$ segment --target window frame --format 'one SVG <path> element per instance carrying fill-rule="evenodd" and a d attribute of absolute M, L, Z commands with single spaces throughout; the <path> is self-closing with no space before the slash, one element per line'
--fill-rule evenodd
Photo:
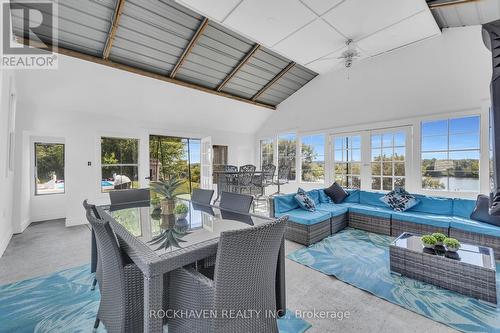
<path fill-rule="evenodd" d="M 484 106 L 482 112 L 467 112 L 453 113 L 425 118 L 419 118 L 415 128 L 418 135 L 415 139 L 414 146 L 417 147 L 416 152 L 416 162 L 414 165 L 414 172 L 415 190 L 419 193 L 431 195 L 436 195 L 448 197 L 453 197 L 468 198 L 484 192 L 485 188 L 483 184 L 484 177 L 482 178 L 484 171 L 488 169 L 488 164 L 484 165 L 485 160 L 489 162 L 489 151 L 487 142 L 489 141 L 489 131 L 482 130 L 489 127 L 489 115 L 484 112 Z M 448 188 L 442 190 L 436 189 L 431 189 L 423 188 L 422 179 L 422 172 L 421 168 L 423 159 L 422 158 L 422 153 L 446 153 L 449 159 L 450 152 L 463 152 L 465 151 L 478 151 L 479 155 L 478 182 L 478 188 L 476 191 L 468 190 L 463 190 L 455 191 Z M 476 149 L 450 149 L 450 134 L 449 121 L 455 119 L 470 118 L 473 117 L 479 117 L 479 123 L 478 135 L 479 147 Z M 424 151 L 422 146 L 423 140 L 423 123 L 430 122 L 437 122 L 439 121 L 447 121 L 447 150 L 442 150 Z"/>
<path fill-rule="evenodd" d="M 261 170 L 264 165 L 263 152 L 262 145 L 265 141 L 267 144 L 271 144 L 272 150 L 272 159 L 271 159 L 273 164 L 276 165 L 276 160 L 277 156 L 276 151 L 277 146 L 276 144 L 276 140 L 271 137 L 267 138 L 265 138 L 259 139 L 259 154 L 260 164 Z"/>
<path fill-rule="evenodd" d="M 342 158 L 344 158 L 344 145 L 341 149 L 337 149 L 335 142 L 335 138 L 341 137 L 344 139 L 347 137 L 359 137 L 360 143 L 359 148 L 353 148 L 355 149 L 359 149 L 360 153 L 360 157 L 359 161 L 342 161 L 342 163 L 359 163 L 360 167 L 359 176 L 358 174 L 346 173 L 345 176 L 348 177 L 358 177 L 360 181 L 360 185 L 359 188 L 346 186 L 345 188 L 352 189 L 362 189 L 366 181 L 363 176 L 364 167 L 363 158 L 365 155 L 365 138 L 362 132 L 350 132 L 346 133 L 334 133 L 330 134 L 329 139 L 330 143 L 328 151 L 331 156 L 331 162 L 329 170 L 329 174 L 331 177 L 330 181 L 335 183 L 337 174 L 336 173 L 336 166 L 337 162 L 335 156 L 335 150 L 342 150 Z M 346 180 L 348 185 L 348 178 L 347 180 Z M 343 172 L 341 175 L 344 176 Z"/>
<path fill-rule="evenodd" d="M 329 148 L 328 141 L 328 135 L 323 132 L 315 132 L 313 133 L 305 133 L 298 136 L 297 143 L 301 149 L 298 150 L 298 154 L 296 154 L 296 163 L 300 166 L 297 168 L 296 166 L 296 178 L 298 173 L 300 173 L 300 177 L 299 182 L 305 184 L 319 184 L 327 182 L 327 153 Z M 324 170 L 323 176 L 323 180 L 319 181 L 307 181 L 303 179 L 303 139 L 309 137 L 313 137 L 316 136 L 323 136 L 323 145 L 324 149 L 322 154 L 319 154 L 319 156 L 323 156 Z"/>
<path fill-rule="evenodd" d="M 111 191 L 103 191 L 102 186 L 102 171 L 103 167 L 110 166 L 137 166 L 137 173 L 138 177 L 137 181 L 138 185 L 138 188 L 140 188 L 141 180 L 141 165 L 140 161 L 141 155 L 141 138 L 132 136 L 120 135 L 109 135 L 103 134 L 98 136 L 97 143 L 98 141 L 98 154 L 97 158 L 98 162 L 98 192 L 100 196 L 105 195 Z M 122 164 L 102 164 L 102 138 L 116 139 L 127 140 L 137 140 L 137 164 L 128 164 L 130 163 Z M 127 188 L 122 190 L 128 190 Z M 133 187 L 129 189 L 134 189 Z"/>
<path fill-rule="evenodd" d="M 277 135 L 276 142 L 276 159 L 277 171 L 278 171 L 280 163 L 280 155 L 279 150 L 280 138 L 284 136 L 293 135 L 295 139 L 295 154 L 294 158 L 295 160 L 293 164 L 292 162 L 290 174 L 294 169 L 295 173 L 295 178 L 289 177 L 289 182 L 295 182 L 299 181 L 297 176 L 300 171 L 300 165 L 298 162 L 298 158 L 300 151 L 300 147 L 299 142 L 300 144 L 299 136 L 297 132 L 282 132 Z"/>
<path fill-rule="evenodd" d="M 32 156 L 33 160 L 32 165 L 32 171 L 33 179 L 32 177 L 33 185 L 33 190 L 32 195 L 35 197 L 39 197 L 55 195 L 65 195 L 66 193 L 67 182 L 66 179 L 66 145 L 64 140 L 60 140 L 51 138 L 42 138 L 38 137 L 36 138 L 32 138 L 31 142 Z M 61 145 L 63 148 L 63 158 L 64 180 L 64 189 L 62 192 L 48 193 L 38 193 L 37 182 L 38 177 L 37 160 L 37 152 L 36 145 Z"/>

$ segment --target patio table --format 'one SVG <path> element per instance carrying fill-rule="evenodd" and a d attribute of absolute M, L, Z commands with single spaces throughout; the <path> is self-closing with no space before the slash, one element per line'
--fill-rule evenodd
<path fill-rule="evenodd" d="M 178 203 L 185 203 L 189 210 L 185 219 L 173 219 L 161 214 L 158 207 L 154 207 L 148 202 L 127 203 L 126 205 L 110 205 L 97 207 L 99 213 L 110 221 L 111 227 L 116 234 L 121 247 L 142 272 L 144 276 L 144 332 L 153 333 L 161 333 L 163 328 L 163 319 L 150 315 L 151 311 L 157 311 L 164 308 L 164 284 L 168 278 L 167 273 L 181 267 L 192 264 L 216 254 L 220 234 L 225 231 L 242 229 L 270 222 L 271 218 L 252 214 L 244 214 L 227 210 L 223 210 L 216 206 L 196 204 L 188 200 L 178 199 Z M 276 302 L 278 314 L 284 315 L 286 307 L 285 287 L 284 244 L 283 239 L 278 257 L 276 279 Z M 159 248 L 161 244 L 151 244 L 150 241 L 161 233 L 170 233 L 173 227 L 181 236 L 177 243 L 180 247 L 172 246 L 165 248 Z"/>

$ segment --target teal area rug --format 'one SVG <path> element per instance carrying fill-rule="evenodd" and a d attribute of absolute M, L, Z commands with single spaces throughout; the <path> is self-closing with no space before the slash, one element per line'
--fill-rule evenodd
<path fill-rule="evenodd" d="M 468 332 L 500 332 L 500 309 L 486 304 L 472 298 L 425 283 L 390 273 L 389 264 L 389 244 L 394 238 L 386 236 L 348 228 L 319 242 L 307 248 L 299 249 L 288 255 L 289 259 L 312 268 L 325 274 L 334 276 L 340 280 L 366 291 L 395 304 L 461 331 Z M 497 286 L 500 279 L 500 264 L 497 263 Z"/>
<path fill-rule="evenodd" d="M 91 332 L 99 304 L 99 290 L 91 291 L 90 289 L 93 277 L 90 273 L 89 264 L 47 275 L 6 285 L 0 287 L 0 332 L 32 333 L 37 332 L 64 333 Z M 286 315 L 277 321 L 280 333 L 303 333 L 311 327 L 309 323 L 295 316 L 290 310 Z M 106 332 L 102 324 L 97 332 Z"/>

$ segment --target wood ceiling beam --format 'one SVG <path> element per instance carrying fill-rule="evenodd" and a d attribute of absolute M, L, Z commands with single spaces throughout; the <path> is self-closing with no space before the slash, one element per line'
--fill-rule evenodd
<path fill-rule="evenodd" d="M 477 2 L 480 0 L 449 0 L 451 1 L 438 2 L 434 3 L 430 3 L 429 6 L 430 9 L 436 9 L 446 7 L 459 5 L 468 3 Z"/>
<path fill-rule="evenodd" d="M 170 78 L 172 78 L 173 79 L 186 59 L 187 57 L 191 52 L 198 40 L 202 35 L 207 26 L 209 21 L 208 18 L 204 18 L 200 25 L 183 52 L 177 62 L 170 74 Z"/>
<path fill-rule="evenodd" d="M 217 88 L 217 91 L 221 91 L 227 84 L 251 58 L 259 49 L 260 49 L 261 45 L 257 43 L 254 46 L 238 64 Z"/>
<path fill-rule="evenodd" d="M 117 0 L 117 2 L 114 14 L 112 23 L 110 29 L 103 52 L 103 59 L 108 59 L 113 45 L 118 27 L 125 3 L 125 0 Z"/>
<path fill-rule="evenodd" d="M 252 101 L 256 101 L 260 96 L 272 86 L 282 77 L 290 70 L 294 67 L 296 63 L 295 62 L 291 62 L 279 73 L 269 82 L 251 98 Z"/>
<path fill-rule="evenodd" d="M 170 78 L 170 77 L 147 71 L 130 66 L 114 62 L 108 59 L 104 59 L 68 49 L 53 46 L 53 52 L 63 55 L 87 61 L 120 70 L 150 78 L 170 83 L 208 93 L 242 102 L 269 109 L 276 110 L 275 106 L 270 105 L 263 103 L 254 101 L 226 93 L 217 91 L 191 83 Z M 17 37 L 18 43 L 44 50 L 47 46 L 46 44 L 31 40 Z"/>

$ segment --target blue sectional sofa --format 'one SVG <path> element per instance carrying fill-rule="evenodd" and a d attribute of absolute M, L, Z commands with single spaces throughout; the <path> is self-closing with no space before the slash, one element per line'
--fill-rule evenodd
<path fill-rule="evenodd" d="M 271 201 L 271 215 L 277 217 L 288 215 L 289 219 L 286 235 L 287 239 L 306 245 L 312 244 L 348 226 L 372 232 L 394 236 L 398 236 L 404 232 L 411 232 L 417 234 L 440 232 L 455 238 L 463 242 L 488 246 L 494 249 L 496 258 L 500 260 L 500 227 L 469 219 L 475 205 L 475 200 L 457 199 L 419 195 L 415 195 L 420 203 L 409 210 L 404 212 L 395 212 L 379 200 L 386 193 L 357 190 L 347 190 L 351 194 L 340 204 L 334 204 L 321 188 L 307 192 L 315 202 L 317 208 L 315 212 L 311 212 L 301 209 L 294 198 L 295 194 L 291 194 L 274 197 Z"/>

